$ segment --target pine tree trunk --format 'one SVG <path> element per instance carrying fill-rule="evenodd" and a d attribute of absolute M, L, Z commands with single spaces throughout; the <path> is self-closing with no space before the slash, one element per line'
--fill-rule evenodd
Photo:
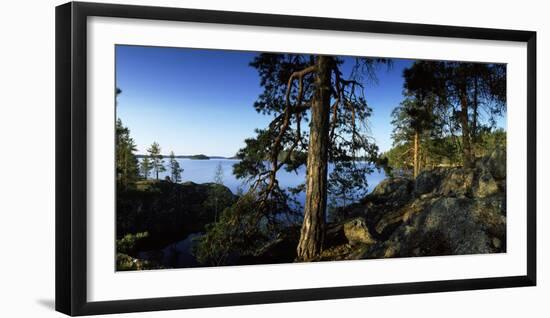
<path fill-rule="evenodd" d="M 309 261 L 319 255 L 322 250 L 323 246 L 325 226 L 327 193 L 327 170 L 328 160 L 329 126 L 330 91 L 331 81 L 331 57 L 321 56 L 317 60 L 317 71 L 315 80 L 316 88 L 314 99 L 311 108 L 310 136 L 307 163 L 306 190 L 306 198 L 304 216 L 301 232 L 300 240 L 297 249 L 297 261 Z"/>
<path fill-rule="evenodd" d="M 461 97 L 461 108 L 460 117 L 462 134 L 463 152 L 463 166 L 466 168 L 471 168 L 473 165 L 473 161 L 471 147 L 470 133 L 468 115 L 468 99 L 466 93 L 464 92 Z"/>

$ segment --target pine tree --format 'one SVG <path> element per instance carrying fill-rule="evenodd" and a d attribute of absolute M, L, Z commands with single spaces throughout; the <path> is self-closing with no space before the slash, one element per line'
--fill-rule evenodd
<path fill-rule="evenodd" d="M 489 130 L 495 127 L 496 123 L 495 118 L 502 115 L 506 110 L 506 66 L 502 64 L 492 64 L 457 62 L 446 62 L 446 88 L 448 92 L 449 101 L 453 108 L 454 114 L 453 118 L 460 128 L 463 158 L 463 163 L 464 167 L 469 168 L 473 166 L 475 155 L 474 149 L 477 142 L 480 132 Z M 482 109 L 487 116 L 486 119 L 480 118 Z"/>
<path fill-rule="evenodd" d="M 173 151 L 171 151 L 169 158 L 169 164 L 171 176 L 171 180 L 176 183 L 178 183 L 182 181 L 181 173 L 185 170 L 181 168 L 178 161 L 176 159 Z"/>
<path fill-rule="evenodd" d="M 224 175 L 223 167 L 220 161 L 219 163 L 217 164 L 214 176 L 214 181 L 216 184 L 223 185 L 223 181 Z"/>
<path fill-rule="evenodd" d="M 254 181 L 250 191 L 255 193 L 258 203 L 254 222 L 259 223 L 262 218 L 268 222 L 274 222 L 278 219 L 271 214 L 286 211 L 291 214 L 293 210 L 287 203 L 288 194 L 278 186 L 277 173 L 284 166 L 289 172 L 305 165 L 307 170 L 304 184 L 306 195 L 302 226 L 297 252 L 297 260 L 304 261 L 311 260 L 318 256 L 323 249 L 326 216 L 327 194 L 328 162 L 349 161 L 357 160 L 359 156 L 372 163 L 377 154 L 377 148 L 368 137 L 366 123 L 372 111 L 366 102 L 363 92 L 363 83 L 372 78 L 376 64 L 389 62 L 383 59 L 357 58 L 348 77 L 342 73 L 343 60 L 334 56 L 279 54 L 261 54 L 250 64 L 259 71 L 260 83 L 264 89 L 254 106 L 259 113 L 273 116 L 271 123 L 264 129 L 258 129 L 256 137 L 245 140 L 246 146 L 238 152 L 240 162 L 234 166 L 234 172 L 237 177 Z M 304 123 L 309 126 L 309 132 L 301 130 Z M 265 165 L 266 158 L 270 164 Z"/>
<path fill-rule="evenodd" d="M 132 186 L 139 176 L 138 161 L 134 153 L 137 149 L 134 141 L 130 136 L 130 130 L 124 126 L 120 118 L 117 118 L 115 126 L 115 137 L 116 135 L 115 149 L 116 155 L 115 162 L 116 177 L 117 183 L 122 189 L 126 189 L 131 186 Z M 115 108 L 118 104 L 118 96 L 123 92 L 119 88 L 115 88 Z"/>
<path fill-rule="evenodd" d="M 148 179 L 152 169 L 152 166 L 151 161 L 148 156 L 145 156 L 142 160 L 140 164 L 140 170 L 143 177 L 146 181 Z"/>
<path fill-rule="evenodd" d="M 214 188 L 213 195 L 214 203 L 213 201 L 214 209 L 214 221 L 215 223 L 218 219 L 220 201 L 223 200 L 223 189 L 224 191 L 223 185 L 223 181 L 224 173 L 223 168 L 221 162 L 218 162 L 217 166 L 215 171 L 213 180 L 216 185 Z"/>
<path fill-rule="evenodd" d="M 151 164 L 152 170 L 155 175 L 156 180 L 159 180 L 159 173 L 166 171 L 164 164 L 163 155 L 162 157 L 160 145 L 156 142 L 154 142 L 147 150 L 148 154 L 149 152 L 149 157 L 151 161 Z"/>
<path fill-rule="evenodd" d="M 410 151 L 412 159 L 413 177 L 417 176 L 422 168 L 421 157 L 427 158 L 429 154 L 427 147 L 431 138 L 441 133 L 440 124 L 441 122 L 437 116 L 439 108 L 445 108 L 447 101 L 445 97 L 444 66 L 443 62 L 429 61 L 417 61 L 410 67 L 404 70 L 403 74 L 404 80 L 404 92 L 405 98 L 397 108 L 392 113 L 394 129 L 393 134 L 394 144 L 399 144 L 406 143 L 411 145 Z M 420 150 L 424 150 L 422 154 Z"/>
<path fill-rule="evenodd" d="M 505 65 L 461 62 L 448 62 L 418 61 L 404 71 L 404 101 L 394 110 L 392 123 L 395 127 L 393 132 L 394 148 L 390 154 L 392 162 L 403 161 L 412 167 L 414 177 L 429 162 L 429 158 L 446 158 L 451 164 L 455 164 L 456 150 L 460 150 L 463 167 L 469 168 L 474 164 L 476 147 L 480 142 L 480 135 L 496 127 L 496 118 L 506 112 L 506 69 Z M 394 152 L 399 149 L 404 150 L 400 156 Z"/>
<path fill-rule="evenodd" d="M 122 122 L 119 118 L 116 122 L 116 162 L 117 184 L 123 189 L 130 187 L 138 178 L 139 173 L 138 168 L 138 162 L 134 153 L 136 150 L 136 146 L 134 141 L 130 136 L 130 130 L 122 124 Z"/>

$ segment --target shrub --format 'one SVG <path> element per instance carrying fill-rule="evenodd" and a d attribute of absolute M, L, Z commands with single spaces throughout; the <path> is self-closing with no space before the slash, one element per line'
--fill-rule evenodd
<path fill-rule="evenodd" d="M 129 254 L 133 254 L 137 250 L 137 246 L 139 242 L 149 237 L 149 232 L 141 232 L 134 234 L 127 234 L 122 238 L 116 241 L 116 248 L 118 253 Z"/>

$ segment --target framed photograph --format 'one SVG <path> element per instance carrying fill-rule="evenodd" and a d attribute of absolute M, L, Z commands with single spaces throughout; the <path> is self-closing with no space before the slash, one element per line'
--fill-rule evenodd
<path fill-rule="evenodd" d="M 536 32 L 525 31 L 170 8 L 72 2 L 56 7 L 56 310 L 71 315 L 84 315 L 451 291 L 536 285 Z"/>

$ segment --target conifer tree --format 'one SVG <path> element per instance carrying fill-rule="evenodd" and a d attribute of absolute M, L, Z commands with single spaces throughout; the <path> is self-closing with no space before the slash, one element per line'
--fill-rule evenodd
<path fill-rule="evenodd" d="M 116 175 L 117 183 L 122 189 L 126 189 L 132 186 L 139 176 L 138 161 L 135 155 L 136 145 L 133 139 L 130 135 L 130 130 L 124 126 L 120 118 L 117 118 L 115 125 L 115 134 L 116 138 L 115 145 L 115 149 Z M 116 88 L 115 94 L 116 98 L 122 91 L 118 88 Z"/>
<path fill-rule="evenodd" d="M 181 168 L 178 161 L 177 160 L 173 151 L 171 151 L 169 158 L 169 163 L 171 178 L 172 182 L 178 183 L 182 181 L 181 173 L 185 170 Z"/>
<path fill-rule="evenodd" d="M 143 177 L 146 181 L 149 178 L 151 171 L 152 168 L 151 161 L 147 155 L 142 159 L 142 160 L 140 163 L 140 170 Z"/>
<path fill-rule="evenodd" d="M 166 169 L 164 165 L 164 161 L 160 146 L 157 142 L 153 142 L 153 143 L 147 150 L 149 157 L 151 161 L 151 166 L 152 170 L 155 175 L 156 180 L 159 180 L 159 173 L 166 171 Z"/>
<path fill-rule="evenodd" d="M 313 260 L 323 249 L 327 201 L 328 162 L 354 162 L 360 157 L 371 164 L 377 156 L 377 148 L 368 135 L 367 120 L 372 111 L 365 100 L 363 84 L 374 77 L 374 69 L 377 64 L 389 62 L 383 59 L 354 58 L 350 74 L 343 75 L 342 68 L 344 60 L 331 56 L 280 54 L 260 54 L 251 64 L 258 71 L 263 91 L 253 106 L 261 114 L 273 116 L 271 123 L 265 129 L 258 129 L 256 137 L 245 140 L 246 146 L 238 152 L 239 162 L 234 168 L 235 176 L 252 181 L 251 191 L 256 195 L 258 201 L 257 218 L 253 218 L 256 227 L 263 220 L 271 221 L 278 220 L 271 214 L 293 210 L 288 204 L 288 192 L 278 186 L 277 173 L 283 167 L 290 171 L 306 166 L 306 179 L 303 185 L 294 190 L 305 189 L 306 196 L 301 233 L 297 251 L 297 261 Z M 357 164 L 343 165 L 341 169 L 362 169 Z M 303 124 L 309 127 L 309 131 L 302 131 Z M 267 159 L 269 164 L 263 162 Z"/>

